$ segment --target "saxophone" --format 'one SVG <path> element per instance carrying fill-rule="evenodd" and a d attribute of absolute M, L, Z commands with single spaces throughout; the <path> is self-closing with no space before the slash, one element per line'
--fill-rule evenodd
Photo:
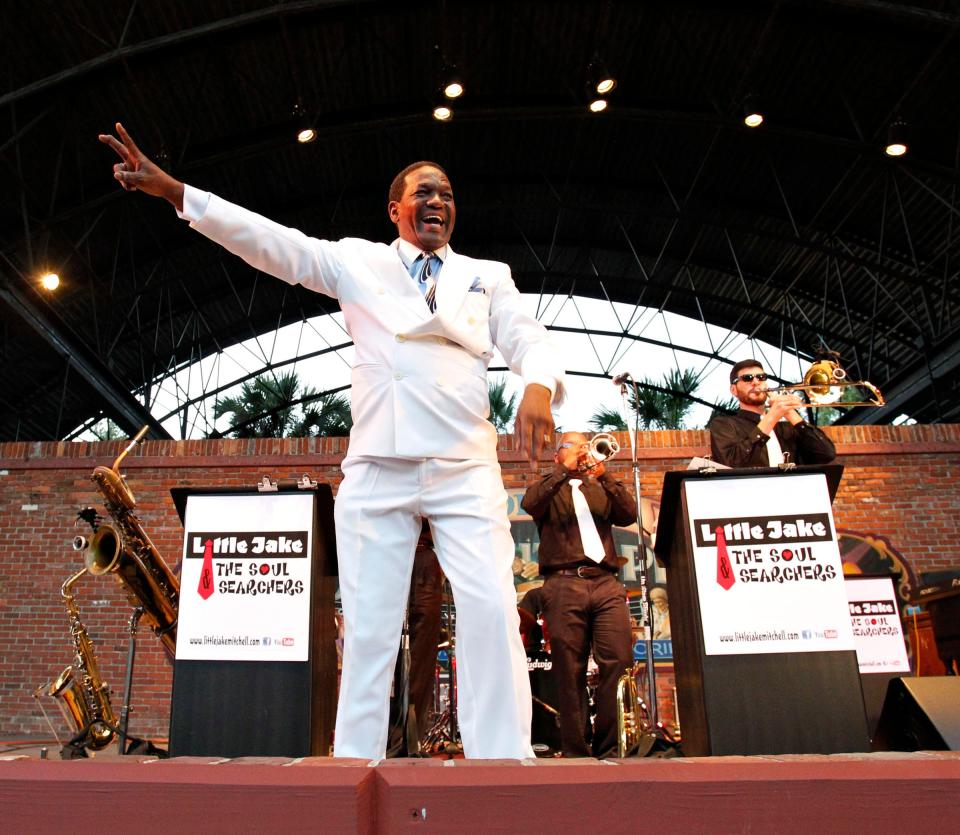
<path fill-rule="evenodd" d="M 88 570 L 84 568 L 64 582 L 61 588 L 61 594 L 70 618 L 70 630 L 76 652 L 75 663 L 69 666 L 45 688 L 46 694 L 56 700 L 68 724 L 73 723 L 77 730 L 77 736 L 84 735 L 83 746 L 98 751 L 109 745 L 116 735 L 117 721 L 109 697 L 109 689 L 100 676 L 91 640 L 80 618 L 79 610 L 72 592 L 73 586 Z"/>
<path fill-rule="evenodd" d="M 74 549 L 85 552 L 85 567 L 93 576 L 112 574 L 123 589 L 130 603 L 143 609 L 143 618 L 161 641 L 164 649 L 171 660 L 175 657 L 179 593 L 179 582 L 147 535 L 134 511 L 136 504 L 134 495 L 121 476 L 119 470 L 121 462 L 147 432 L 149 426 L 144 426 L 109 468 L 97 465 L 91 477 L 103 497 L 106 508 L 114 523 L 97 523 L 90 541 L 78 536 L 74 541 Z"/>
<path fill-rule="evenodd" d="M 643 720 L 641 715 L 645 707 L 640 699 L 633 669 L 629 668 L 618 680 L 616 695 L 618 739 L 618 757 L 622 758 L 632 756 L 637 750 L 643 730 L 642 726 Z"/>

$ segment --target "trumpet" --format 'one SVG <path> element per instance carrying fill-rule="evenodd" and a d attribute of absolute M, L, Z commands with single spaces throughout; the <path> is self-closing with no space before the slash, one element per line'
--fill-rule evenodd
<path fill-rule="evenodd" d="M 587 449 L 578 465 L 579 472 L 587 472 L 606 460 L 615 456 L 620 451 L 620 445 L 614 436 L 608 433 L 599 433 L 590 440 Z"/>
<path fill-rule="evenodd" d="M 796 394 L 804 396 L 807 401 L 804 408 L 870 406 L 877 407 L 885 405 L 885 399 L 879 390 L 868 381 L 848 381 L 846 371 L 834 360 L 824 359 L 812 364 L 805 374 L 802 383 L 783 386 L 772 390 L 768 390 L 768 394 Z M 842 401 L 844 388 L 857 387 L 869 393 L 865 399 L 857 401 Z"/>

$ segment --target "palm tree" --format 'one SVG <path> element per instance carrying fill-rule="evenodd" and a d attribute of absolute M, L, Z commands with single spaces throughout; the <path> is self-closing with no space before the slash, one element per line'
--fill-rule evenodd
<path fill-rule="evenodd" d="M 692 369 L 671 369 L 664 374 L 662 381 L 658 382 L 645 378 L 631 394 L 630 405 L 643 429 L 684 429 L 686 419 L 693 405 L 690 395 L 694 394 L 700 383 L 697 372 Z"/>
<path fill-rule="evenodd" d="M 302 417 L 294 423 L 290 434 L 294 437 L 324 437 L 348 435 L 352 426 L 352 416 L 349 399 L 341 394 L 331 392 L 321 396 L 308 406 L 304 406 Z"/>
<path fill-rule="evenodd" d="M 512 393 L 508 399 L 506 395 L 506 388 L 507 382 L 506 377 L 502 377 L 498 380 L 488 383 L 488 394 L 490 406 L 490 414 L 488 419 L 494 426 L 498 434 L 506 434 L 512 430 L 512 424 L 516 410 L 516 392 Z"/>
<path fill-rule="evenodd" d="M 598 432 L 626 431 L 628 428 L 626 422 L 618 410 L 612 409 L 605 407 L 600 407 L 591 417 L 587 423 Z"/>
<path fill-rule="evenodd" d="M 320 395 L 311 387 L 301 388 L 299 378 L 295 370 L 278 375 L 270 372 L 242 384 L 240 394 L 216 401 L 214 405 L 214 420 L 230 414 L 230 428 L 225 432 L 235 438 L 348 435 L 352 424 L 347 398 L 335 393 Z"/>
<path fill-rule="evenodd" d="M 688 415 L 693 406 L 693 400 L 688 396 L 695 393 L 700 383 L 699 376 L 695 370 L 689 368 L 682 371 L 677 368 L 668 370 L 663 379 L 663 387 L 669 390 L 664 399 L 665 412 L 662 422 L 662 429 L 683 429 Z"/>
<path fill-rule="evenodd" d="M 127 438 L 128 434 L 110 418 L 105 418 L 91 426 L 89 431 L 93 434 L 97 441 L 107 441 Z"/>

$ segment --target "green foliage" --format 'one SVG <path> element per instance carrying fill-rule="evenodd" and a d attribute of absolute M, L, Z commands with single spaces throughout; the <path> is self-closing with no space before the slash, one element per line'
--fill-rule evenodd
<path fill-rule="evenodd" d="M 230 429 L 225 433 L 235 438 L 333 436 L 348 436 L 352 423 L 349 402 L 345 396 L 334 393 L 321 395 L 312 387 L 302 388 L 295 370 L 278 375 L 269 372 L 242 384 L 240 394 L 218 400 L 213 406 L 214 420 L 230 415 Z"/>
<path fill-rule="evenodd" d="M 683 429 L 688 415 L 694 404 L 689 395 L 695 394 L 700 382 L 696 371 L 692 369 L 671 369 L 664 374 L 662 381 L 657 382 L 646 378 L 638 382 L 638 388 L 631 393 L 630 406 L 638 419 L 639 426 L 645 430 Z"/>
<path fill-rule="evenodd" d="M 505 434 L 511 431 L 517 407 L 517 394 L 513 392 L 508 399 L 506 395 L 507 378 L 502 376 L 499 380 L 488 383 L 488 393 L 490 408 L 490 414 L 488 419 L 494 426 L 498 434 Z"/>
<path fill-rule="evenodd" d="M 618 410 L 611 409 L 604 407 L 597 410 L 591 417 L 588 422 L 591 427 L 598 432 L 626 431 L 628 428 L 626 422 Z"/>
<path fill-rule="evenodd" d="M 108 418 L 104 419 L 91 426 L 89 431 L 93 434 L 97 441 L 106 441 L 122 439 L 129 437 L 127 433 L 117 424 L 112 420 Z"/>

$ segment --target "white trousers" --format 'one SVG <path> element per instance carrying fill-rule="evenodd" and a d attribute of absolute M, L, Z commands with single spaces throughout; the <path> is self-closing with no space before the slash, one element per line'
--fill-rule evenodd
<path fill-rule="evenodd" d="M 521 642 L 512 569 L 514 546 L 506 511 L 507 500 L 498 462 L 431 459 L 419 460 L 360 457 L 344 461 L 344 475 L 335 504 L 340 587 L 344 616 L 344 647 L 334 751 L 337 757 L 384 758 L 387 743 L 389 693 L 398 651 L 416 544 L 424 517 L 430 522 L 438 559 L 451 585 L 457 613 L 456 634 L 458 716 L 465 756 L 475 758 L 533 758 L 530 742 L 531 696 L 525 653 Z"/>

